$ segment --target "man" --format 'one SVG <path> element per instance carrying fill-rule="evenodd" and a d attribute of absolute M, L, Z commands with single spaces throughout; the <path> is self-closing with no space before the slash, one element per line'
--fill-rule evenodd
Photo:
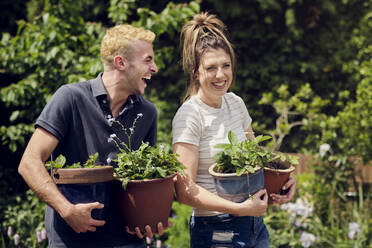
<path fill-rule="evenodd" d="M 59 88 L 44 109 L 35 124 L 36 129 L 27 146 L 19 166 L 19 172 L 33 191 L 48 205 L 45 216 L 45 223 L 50 247 L 145 247 L 144 242 L 135 235 L 128 234 L 113 212 L 107 220 L 96 220 L 91 217 L 92 210 L 104 208 L 103 204 L 97 202 L 84 204 L 72 204 L 61 194 L 43 165 L 50 156 L 55 159 L 60 153 L 67 157 L 66 165 L 76 162 L 84 162 L 97 151 L 99 155 L 98 161 L 105 164 L 115 157 L 116 147 L 106 141 L 111 134 L 120 132 L 110 125 L 110 119 L 114 118 L 129 128 L 137 114 L 142 113 L 143 117 L 138 120 L 132 142 L 132 149 L 137 149 L 143 140 L 153 146 L 156 142 L 157 120 L 157 112 L 154 105 L 142 97 L 148 81 L 158 70 L 154 60 L 154 55 L 152 44 L 155 36 L 153 32 L 128 25 L 119 25 L 107 30 L 101 44 L 101 57 L 104 67 L 104 72 L 99 74 L 97 78 L 88 81 L 66 85 Z M 95 234 L 97 228 L 101 230 L 100 235 Z"/>

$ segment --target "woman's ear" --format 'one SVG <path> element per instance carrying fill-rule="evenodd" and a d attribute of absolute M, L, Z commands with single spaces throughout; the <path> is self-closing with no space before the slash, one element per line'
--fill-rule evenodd
<path fill-rule="evenodd" d="M 118 70 L 125 70 L 127 66 L 127 62 L 124 57 L 123 57 L 119 55 L 118 55 L 114 57 L 113 62 L 114 67 Z"/>
<path fill-rule="evenodd" d="M 193 76 L 194 81 L 195 80 L 199 80 L 199 72 L 194 70 L 193 71 L 193 75 L 192 73 Z"/>

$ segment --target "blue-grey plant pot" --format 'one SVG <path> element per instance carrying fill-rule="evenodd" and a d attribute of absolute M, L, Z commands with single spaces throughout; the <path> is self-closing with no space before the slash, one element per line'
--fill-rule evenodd
<path fill-rule="evenodd" d="M 113 179 L 113 170 L 112 166 L 99 166 L 101 167 L 91 168 L 59 169 L 52 169 L 52 177 L 61 193 L 73 204 L 99 202 L 105 205 L 103 209 L 92 209 L 92 219 L 102 220 L 106 219 L 108 212 L 111 193 L 111 186 Z"/>
<path fill-rule="evenodd" d="M 213 164 L 209 169 L 209 173 L 212 175 L 217 193 L 221 197 L 228 200 L 239 203 L 244 201 L 261 189 L 265 188 L 264 187 L 264 172 L 263 168 L 257 167 L 255 169 L 255 173 L 249 174 L 244 174 L 240 176 L 237 176 L 236 173 L 218 173 L 213 170 L 217 164 Z"/>

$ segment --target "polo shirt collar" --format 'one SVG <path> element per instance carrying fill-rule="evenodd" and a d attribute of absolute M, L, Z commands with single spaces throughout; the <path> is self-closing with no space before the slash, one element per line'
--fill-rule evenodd
<path fill-rule="evenodd" d="M 104 87 L 102 79 L 102 73 L 103 75 L 102 71 L 95 79 L 91 80 L 91 85 L 93 96 L 96 97 L 103 95 L 107 95 L 107 92 Z"/>
<path fill-rule="evenodd" d="M 102 72 L 100 72 L 96 78 L 92 80 L 91 81 L 91 85 L 93 96 L 96 97 L 103 95 L 106 95 L 107 97 L 107 92 L 105 88 L 104 87 L 102 79 Z M 128 100 L 129 100 L 131 104 L 133 104 L 139 101 L 139 97 L 136 95 L 129 95 Z"/>

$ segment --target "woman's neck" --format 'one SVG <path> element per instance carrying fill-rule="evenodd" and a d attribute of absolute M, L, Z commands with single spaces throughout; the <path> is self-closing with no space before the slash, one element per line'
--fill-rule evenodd
<path fill-rule="evenodd" d="M 222 102 L 222 96 L 220 97 L 209 97 L 204 94 L 200 91 L 198 91 L 197 95 L 200 100 L 207 105 L 214 108 L 221 108 Z"/>

